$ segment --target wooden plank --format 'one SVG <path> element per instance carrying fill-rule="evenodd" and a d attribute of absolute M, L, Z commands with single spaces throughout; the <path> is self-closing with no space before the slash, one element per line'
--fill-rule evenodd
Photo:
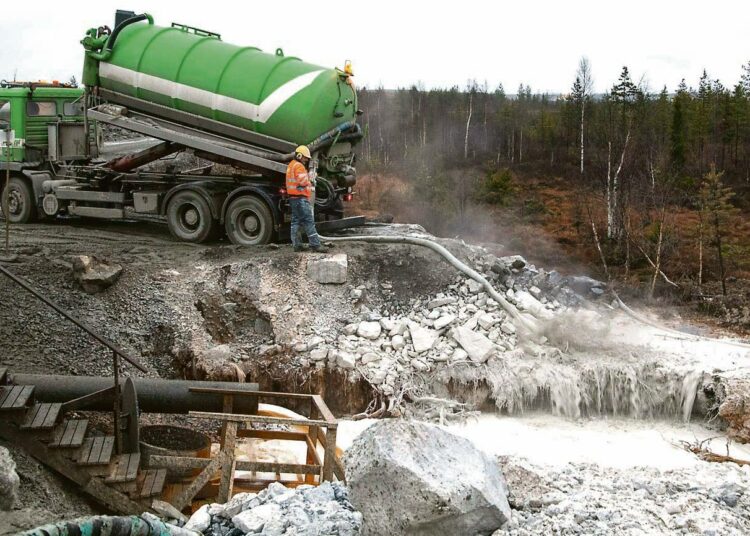
<path fill-rule="evenodd" d="M 10 394 L 13 390 L 14 386 L 3 386 L 5 387 L 0 387 L 0 407 L 4 406 L 5 401 Z"/>
<path fill-rule="evenodd" d="M 197 418 L 241 422 L 246 422 L 268 424 L 295 425 L 306 426 L 316 425 L 331 428 L 336 428 L 338 423 L 316 420 L 272 417 L 264 416 L 236 414 L 229 414 L 210 412 L 190 411 L 188 415 Z"/>
<path fill-rule="evenodd" d="M 270 462 L 258 462 L 237 460 L 235 469 L 238 471 L 249 471 L 275 473 L 310 474 L 319 474 L 321 467 L 320 465 L 298 464 L 286 464 Z M 204 468 L 211 464 L 215 459 L 190 457 L 161 456 L 153 455 L 149 457 L 149 467 L 179 470 L 194 469 L 199 469 Z"/>
<path fill-rule="evenodd" d="M 40 429 L 50 429 L 54 427 L 57 421 L 62 407 L 62 403 L 52 403 L 49 411 L 46 418 L 40 425 Z"/>
<path fill-rule="evenodd" d="M 111 457 L 114 444 L 114 436 L 99 436 L 84 440 L 77 463 L 84 466 L 109 464 Z"/>
<path fill-rule="evenodd" d="M 0 402 L 0 410 L 4 411 L 21 409 L 25 407 L 35 388 L 34 386 L 16 385 L 18 386 L 9 386 L 2 388 L 6 392 L 5 395 Z"/>
<path fill-rule="evenodd" d="M 162 494 L 167 472 L 165 469 L 150 469 L 143 472 L 139 478 L 141 482 L 135 496 L 138 499 L 142 499 Z"/>
<path fill-rule="evenodd" d="M 7 373 L 7 368 L 5 367 L 0 367 L 0 384 L 4 383 L 6 379 Z"/>
<path fill-rule="evenodd" d="M 323 471 L 322 477 L 323 481 L 333 481 L 334 469 L 334 460 L 336 457 L 336 438 L 337 432 L 336 428 L 329 428 L 326 432 L 326 441 L 324 458 Z"/>
<path fill-rule="evenodd" d="M 306 441 L 308 435 L 302 432 L 293 432 L 270 430 L 242 429 L 237 431 L 237 436 L 241 438 L 254 438 L 266 440 Z"/>
<path fill-rule="evenodd" d="M 87 493 L 116 513 L 125 514 L 138 514 L 143 511 L 143 507 L 131 499 L 124 493 L 109 486 L 100 478 L 93 476 L 83 488 L 83 491 Z"/>
<path fill-rule="evenodd" d="M 224 451 L 219 453 L 217 457 L 213 459 L 193 481 L 179 495 L 175 497 L 172 503 L 178 510 L 182 510 L 189 505 L 192 500 L 195 496 L 224 464 L 228 461 L 229 457 L 228 452 Z"/>
<path fill-rule="evenodd" d="M 88 423 L 88 419 L 74 419 L 72 420 L 67 420 L 57 427 L 53 439 L 49 445 L 52 448 L 76 448 L 81 446 L 84 438 Z"/>
<path fill-rule="evenodd" d="M 225 434 L 223 438 L 223 451 L 226 452 L 229 458 L 222 466 L 221 478 L 217 502 L 221 503 L 226 503 L 231 498 L 232 492 L 235 467 L 235 455 L 236 437 L 238 422 L 227 422 L 225 425 Z"/>
<path fill-rule="evenodd" d="M 25 408 L 30 399 L 31 399 L 35 389 L 35 386 L 28 385 L 30 386 L 21 386 L 22 388 L 21 393 L 15 401 L 13 405 L 10 409 L 21 409 Z"/>
<path fill-rule="evenodd" d="M 24 421 L 21 425 L 21 429 L 27 429 L 31 427 L 35 421 L 40 411 L 48 411 L 48 407 L 43 404 L 37 404 L 27 411 Z"/>
<path fill-rule="evenodd" d="M 135 481 L 140 463 L 140 453 L 130 453 L 130 454 L 115 455 L 109 476 L 105 480 L 106 483 L 118 483 Z"/>
<path fill-rule="evenodd" d="M 21 429 L 38 430 L 48 430 L 54 427 L 61 408 L 61 403 L 44 403 L 40 404 L 35 404 L 32 409 L 28 411 L 25 421 L 21 425 Z"/>
<path fill-rule="evenodd" d="M 327 423 L 332 424 L 336 424 L 337 420 L 329 409 L 320 395 L 313 395 L 312 398 L 315 405 L 323 418 Z"/>

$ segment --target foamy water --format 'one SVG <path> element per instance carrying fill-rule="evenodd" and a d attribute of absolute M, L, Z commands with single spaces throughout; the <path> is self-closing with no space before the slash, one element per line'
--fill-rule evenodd
<path fill-rule="evenodd" d="M 544 414 L 528 415 L 521 417 L 486 414 L 462 424 L 445 426 L 446 430 L 468 439 L 484 452 L 494 456 L 503 455 L 525 458 L 538 465 L 561 466 L 570 463 L 593 463 L 604 467 L 621 468 L 644 466 L 666 470 L 693 466 L 706 463 L 681 447 L 679 440 L 691 442 L 719 436 L 710 443 L 711 450 L 726 455 L 727 438 L 698 424 L 686 424 L 663 421 L 643 421 L 628 419 L 586 419 L 575 421 Z M 338 446 L 345 450 L 350 447 L 355 438 L 376 421 L 341 421 L 338 431 Z M 730 443 L 729 455 L 750 461 L 750 446 Z"/>

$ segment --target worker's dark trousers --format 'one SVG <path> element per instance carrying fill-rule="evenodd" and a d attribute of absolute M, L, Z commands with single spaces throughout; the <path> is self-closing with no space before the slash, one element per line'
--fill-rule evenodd
<path fill-rule="evenodd" d="M 293 247 L 301 245 L 299 234 L 300 229 L 304 231 L 308 238 L 310 245 L 314 247 L 320 246 L 320 241 L 315 227 L 312 207 L 309 201 L 304 198 L 296 198 L 292 197 L 289 201 L 291 210 L 291 239 Z"/>

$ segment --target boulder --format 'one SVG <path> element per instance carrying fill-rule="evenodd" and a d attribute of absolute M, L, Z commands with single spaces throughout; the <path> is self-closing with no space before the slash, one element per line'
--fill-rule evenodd
<path fill-rule="evenodd" d="M 447 297 L 443 298 L 438 298 L 431 300 L 426 307 L 430 310 L 447 305 L 452 304 L 457 302 L 457 298 L 453 297 Z"/>
<path fill-rule="evenodd" d="M 456 318 L 455 315 L 448 314 L 442 316 L 435 321 L 433 327 L 438 330 L 442 329 L 454 322 Z"/>
<path fill-rule="evenodd" d="M 391 340 L 391 345 L 394 350 L 398 350 L 403 349 L 406 343 L 404 337 L 401 335 L 395 335 Z"/>
<path fill-rule="evenodd" d="M 353 369 L 356 363 L 356 359 L 354 355 L 350 353 L 343 351 L 339 351 L 335 353 L 336 359 L 336 363 L 340 368 L 349 369 Z M 330 359 L 330 353 L 329 356 Z"/>
<path fill-rule="evenodd" d="M 459 326 L 453 332 L 453 337 L 467 353 L 470 359 L 477 363 L 483 363 L 488 360 L 495 348 L 492 342 L 485 336 L 480 333 L 475 332 L 464 326 Z"/>
<path fill-rule="evenodd" d="M 89 294 L 94 294 L 102 291 L 108 288 L 118 280 L 123 270 L 122 266 L 118 264 L 105 261 L 92 256 L 81 255 L 73 257 L 72 268 L 73 277 L 78 281 L 84 291 Z"/>
<path fill-rule="evenodd" d="M 435 330 L 423 327 L 415 323 L 409 323 L 409 333 L 410 333 L 415 352 L 420 353 L 426 352 L 432 348 L 436 342 L 440 334 Z"/>
<path fill-rule="evenodd" d="M 382 330 L 380 322 L 374 321 L 364 321 L 359 324 L 357 330 L 357 334 L 359 337 L 366 338 L 372 340 L 377 339 L 380 335 Z"/>
<path fill-rule="evenodd" d="M 309 260 L 307 266 L 307 274 L 310 279 L 322 284 L 342 284 L 347 282 L 348 263 L 347 254 L 335 254 Z"/>
<path fill-rule="evenodd" d="M 269 502 L 256 507 L 252 509 L 241 512 L 232 518 L 233 525 L 243 531 L 243 533 L 257 533 L 261 532 L 266 524 L 280 517 L 281 512 L 281 508 L 277 503 Z"/>
<path fill-rule="evenodd" d="M 515 296 L 518 307 L 539 319 L 550 319 L 553 315 L 543 304 L 529 293 L 525 291 L 518 291 Z"/>
<path fill-rule="evenodd" d="M 0 446 L 0 511 L 7 511 L 11 510 L 18 499 L 18 494 L 20 483 L 19 475 L 16 472 L 16 465 L 7 448 Z"/>
<path fill-rule="evenodd" d="M 346 478 L 349 488 L 349 498 L 356 509 L 362 512 L 364 520 L 363 535 L 430 535 L 434 534 L 457 535 L 489 535 L 509 519 L 511 514 L 507 499 L 508 489 L 499 466 L 494 460 L 477 449 L 471 442 L 434 426 L 403 420 L 390 419 L 377 422 L 356 439 L 345 455 Z"/>

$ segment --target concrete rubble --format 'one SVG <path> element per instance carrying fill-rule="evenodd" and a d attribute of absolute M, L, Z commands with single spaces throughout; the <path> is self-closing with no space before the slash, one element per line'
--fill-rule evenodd
<path fill-rule="evenodd" d="M 346 283 L 347 279 L 348 262 L 346 254 L 336 254 L 332 255 L 327 255 L 321 258 L 313 257 L 308 260 L 307 269 L 307 274 L 310 279 L 322 284 L 342 284 Z"/>
<path fill-rule="evenodd" d="M 489 535 L 510 519 L 511 514 L 507 499 L 508 489 L 498 464 L 468 441 L 434 426 L 399 419 L 379 421 L 364 432 L 346 452 L 344 463 L 352 503 L 364 516 L 363 535 L 426 535 L 431 534 Z"/>
<path fill-rule="evenodd" d="M 17 501 L 18 497 L 20 482 L 19 476 L 16 472 L 16 464 L 8 450 L 4 447 L 0 446 L 0 511 L 8 511 L 12 509 Z"/>
<path fill-rule="evenodd" d="M 259 493 L 240 493 L 234 496 L 225 504 L 204 505 L 192 515 L 182 528 L 209 536 L 236 536 L 258 534 L 265 536 L 315 536 L 320 535 L 343 536 L 358 536 L 362 531 L 362 514 L 356 511 L 349 501 L 347 488 L 340 484 L 326 482 L 317 487 L 302 485 L 295 488 L 287 488 L 279 483 L 274 483 Z M 173 524 L 184 525 L 177 519 L 168 519 Z"/>

